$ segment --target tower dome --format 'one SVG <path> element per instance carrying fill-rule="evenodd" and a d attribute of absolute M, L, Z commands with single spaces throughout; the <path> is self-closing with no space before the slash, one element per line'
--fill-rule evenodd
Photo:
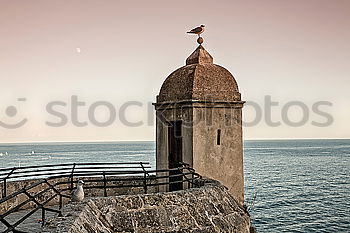
<path fill-rule="evenodd" d="M 228 70 L 221 66 L 214 64 L 212 56 L 206 51 L 202 45 L 199 45 L 193 53 L 187 58 L 186 65 L 176 70 L 167 77 L 162 86 L 156 102 L 167 102 L 190 101 L 196 100 L 200 101 L 207 100 L 223 101 L 228 102 L 240 101 L 241 97 L 236 80 Z"/>

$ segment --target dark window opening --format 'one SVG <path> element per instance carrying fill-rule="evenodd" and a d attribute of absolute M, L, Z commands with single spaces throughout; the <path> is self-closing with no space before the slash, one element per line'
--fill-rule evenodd
<path fill-rule="evenodd" d="M 169 122 L 168 129 L 168 147 L 169 153 L 168 155 L 169 169 L 179 168 L 182 162 L 182 122 L 180 121 L 172 121 L 174 122 Z M 169 172 L 170 177 L 169 180 L 170 183 L 169 187 L 169 191 L 181 190 L 183 187 L 182 181 L 183 177 L 182 178 L 180 170 L 173 170 Z"/>
<path fill-rule="evenodd" d="M 218 129 L 217 132 L 217 145 L 220 145 L 221 143 L 221 129 Z"/>

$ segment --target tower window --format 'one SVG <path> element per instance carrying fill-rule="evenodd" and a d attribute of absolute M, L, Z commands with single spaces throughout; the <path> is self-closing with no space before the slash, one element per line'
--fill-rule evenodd
<path fill-rule="evenodd" d="M 218 129 L 217 132 L 217 145 L 220 145 L 221 143 L 221 129 Z"/>

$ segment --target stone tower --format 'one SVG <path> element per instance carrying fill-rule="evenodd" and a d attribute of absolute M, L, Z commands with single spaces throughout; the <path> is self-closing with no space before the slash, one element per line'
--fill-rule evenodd
<path fill-rule="evenodd" d="M 200 44 L 196 49 L 186 60 L 186 65 L 176 70 L 167 77 L 162 86 L 155 105 L 156 111 L 156 131 L 157 169 L 165 169 L 178 167 L 181 162 L 190 164 L 200 175 L 218 180 L 229 189 L 230 193 L 243 205 L 244 197 L 243 157 L 242 136 L 242 108 L 244 103 L 241 99 L 237 84 L 232 74 L 226 69 L 213 63 L 213 58 Z M 166 189 L 175 190 L 182 188 L 182 184 L 169 185 Z M 174 182 L 177 178 L 171 178 Z"/>

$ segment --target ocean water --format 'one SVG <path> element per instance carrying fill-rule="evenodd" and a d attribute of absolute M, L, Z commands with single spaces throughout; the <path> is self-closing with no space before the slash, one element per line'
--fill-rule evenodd
<path fill-rule="evenodd" d="M 245 188 L 247 205 L 252 207 L 251 213 L 255 224 L 259 232 L 350 232 L 350 140 L 285 140 L 281 141 L 245 141 Z"/>
<path fill-rule="evenodd" d="M 0 167 L 11 167 L 52 164 L 100 162 L 149 162 L 153 169 L 155 166 L 155 142 L 107 142 L 103 143 L 99 142 L 100 143 L 50 143 L 28 144 L 0 144 Z"/>
<path fill-rule="evenodd" d="M 245 161 L 245 201 L 250 210 L 254 225 L 259 232 L 350 232 L 350 140 L 281 140 L 277 141 L 245 141 L 244 157 Z M 113 143 L 53 143 L 31 144 L 0 144 L 0 167 L 8 167 L 79 162 L 149 162 L 155 169 L 155 142 L 115 142 Z"/>

